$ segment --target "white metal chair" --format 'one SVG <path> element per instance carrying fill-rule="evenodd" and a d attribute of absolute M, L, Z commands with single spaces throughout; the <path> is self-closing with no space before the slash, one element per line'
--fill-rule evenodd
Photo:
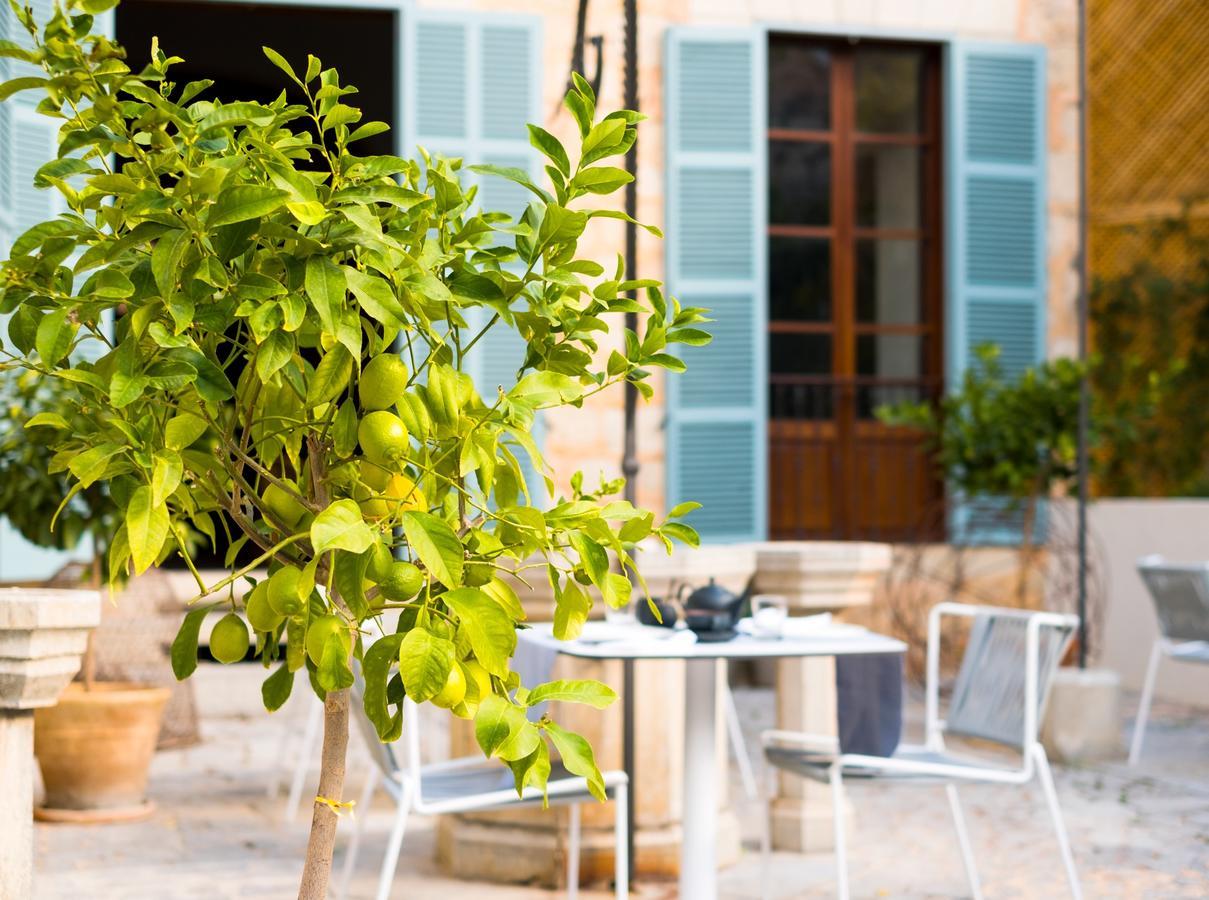
<path fill-rule="evenodd" d="M 1081 898 L 1081 890 L 1047 758 L 1037 734 L 1053 675 L 1077 624 L 1076 616 L 941 602 L 930 611 L 928 636 L 926 703 L 926 742 L 923 746 L 901 745 L 891 758 L 841 753 L 836 738 L 769 730 L 762 737 L 767 761 L 775 768 L 829 784 L 832 790 L 838 897 L 845 900 L 849 897 L 844 818 L 844 780 L 876 780 L 945 785 L 966 874 L 975 898 L 983 896 L 957 792 L 958 783 L 1026 784 L 1037 776 L 1047 802 L 1072 896 Z M 943 615 L 972 618 L 968 642 L 945 718 L 941 719 L 938 692 L 941 622 Z M 1018 766 L 1009 766 L 954 754 L 945 747 L 945 735 L 977 738 L 1017 750 L 1022 755 Z M 766 809 L 763 846 L 766 893 L 771 838 Z"/>
<path fill-rule="evenodd" d="M 1166 562 L 1161 556 L 1154 555 L 1141 558 L 1137 564 L 1138 571 L 1154 602 L 1160 633 L 1151 650 L 1129 754 L 1129 765 L 1136 765 L 1140 756 L 1160 660 L 1164 656 L 1182 662 L 1209 663 L 1209 563 L 1183 565 Z"/>
<path fill-rule="evenodd" d="M 380 874 L 376 900 L 389 900 L 409 813 L 429 815 L 541 805 L 543 793 L 530 787 L 518 797 L 511 772 L 502 762 L 473 756 L 424 765 L 421 760 L 418 709 L 412 701 L 405 699 L 403 736 L 406 764 L 399 764 L 393 746 L 381 743 L 356 696 L 352 712 L 373 760 L 354 816 L 354 827 L 344 861 L 340 897 L 347 897 L 368 807 L 379 785 L 396 801 L 396 812 Z M 567 897 L 577 897 L 579 876 L 580 803 L 595 803 L 584 778 L 570 774 L 560 763 L 553 763 L 547 789 L 550 805 L 570 805 L 567 857 Z M 623 771 L 602 772 L 607 792 L 615 802 L 615 896 L 620 900 L 628 898 L 627 821 L 628 779 Z"/>

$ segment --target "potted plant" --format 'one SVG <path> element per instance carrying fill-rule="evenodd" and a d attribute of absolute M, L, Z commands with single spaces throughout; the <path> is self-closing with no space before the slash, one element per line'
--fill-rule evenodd
<path fill-rule="evenodd" d="M 282 706 L 301 670 L 325 708 L 321 772 L 299 897 L 325 897 L 343 787 L 354 657 L 364 677 L 364 710 L 384 741 L 400 737 L 404 696 L 471 718 L 484 753 L 509 765 L 518 787 L 545 785 L 552 749 L 603 798 L 603 785 L 589 744 L 548 717 L 529 722 L 526 707 L 552 697 L 604 706 L 614 693 L 594 681 L 522 686 L 509 664 L 524 611 L 498 570 L 538 553 L 546 562 L 521 574 L 549 579 L 556 597 L 555 633 L 574 637 L 589 613 L 593 588 L 612 606 L 628 603 L 636 571 L 627 547 L 649 536 L 696 542 L 683 503 L 666 522 L 574 477 L 561 497 L 529 431 L 539 410 L 574 404 L 629 381 L 649 398 L 651 370 L 684 368 L 668 347 L 707 342 L 701 310 L 682 307 L 650 280 L 633 281 L 577 254 L 580 237 L 598 218 L 625 218 L 589 202 L 624 185 L 631 176 L 602 161 L 625 153 L 635 140 L 639 114 L 622 110 L 599 118 L 592 89 L 577 77 L 565 103 L 579 126 L 575 159 L 550 133 L 530 125 L 533 145 L 549 159 L 547 188 L 519 170 L 479 166 L 479 174 L 518 181 L 533 195 L 520 217 L 480 210 L 457 159 L 356 155 L 357 141 L 386 129 L 347 103 L 354 91 L 312 56 L 296 66 L 266 48 L 289 89 L 270 105 L 207 98 L 207 82 L 174 83 L 173 59 L 153 45 L 150 65 L 132 73 L 119 46 L 91 32 L 91 15 L 114 5 L 113 0 L 71 0 L 42 27 L 20 12 L 34 49 L 0 44 L 0 52 L 40 66 L 45 74 L 0 85 L 0 98 L 28 88 L 46 93 L 38 110 L 59 120 L 60 157 L 42 168 L 37 181 L 61 193 L 70 212 L 20 235 L 1 271 L 0 313 L 11 313 L 9 362 L 70 383 L 79 393 L 82 422 L 61 432 L 55 459 L 81 488 L 105 481 L 120 513 L 108 554 L 109 572 L 141 571 L 179 553 L 197 578 L 199 601 L 268 566 L 243 606 L 230 594 L 208 643 L 219 661 L 244 657 L 251 639 L 268 670 L 262 694 L 269 710 Z M 494 329 L 517 330 L 529 349 L 509 384 L 474 384 L 466 369 Z M 204 583 L 181 539 L 187 527 L 255 550 L 256 557 L 215 584 Z M 186 617 L 171 652 L 179 678 L 195 669 L 199 628 L 210 607 L 199 604 Z M 639 312 L 645 323 L 606 353 L 607 316 Z M 531 504 L 519 456 L 528 455 L 555 501 L 543 509 Z M 106 352 L 91 362 L 70 353 L 83 335 L 104 342 Z M 387 612 L 399 613 L 396 631 L 375 638 L 366 622 Z M 126 310 L 111 332 L 102 323 L 119 306 Z"/>
<path fill-rule="evenodd" d="M 67 687 L 57 705 L 38 709 L 35 715 L 35 747 L 45 787 L 44 804 L 34 814 L 43 820 L 100 822 L 129 819 L 147 814 L 152 808 L 145 798 L 148 772 L 169 690 L 157 686 L 96 680 L 96 655 L 91 632 L 79 679 Z M 71 551 L 85 540 L 91 544 L 90 586 L 98 590 L 105 579 L 106 549 L 117 528 L 117 508 L 102 481 L 74 491 L 68 472 L 52 463 L 60 431 L 83 423 L 77 394 L 65 380 L 39 378 L 35 372 L 7 372 L 3 379 L 9 403 L 0 433 L 0 512 L 24 538 L 39 546 Z"/>

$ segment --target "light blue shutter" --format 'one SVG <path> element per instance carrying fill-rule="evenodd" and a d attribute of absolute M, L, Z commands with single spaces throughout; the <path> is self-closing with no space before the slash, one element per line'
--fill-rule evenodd
<path fill-rule="evenodd" d="M 669 30 L 666 65 L 667 149 L 667 279 L 670 292 L 684 305 L 710 308 L 712 344 L 683 352 L 688 372 L 668 378 L 667 460 L 669 506 L 691 499 L 704 505 L 688 519 L 708 542 L 763 540 L 767 530 L 766 359 L 766 284 L 765 59 L 764 36 L 757 31 L 678 28 Z"/>
<path fill-rule="evenodd" d="M 947 369 L 950 385 L 958 384 L 978 345 L 991 342 L 999 345 L 1005 376 L 1014 377 L 1044 358 L 1047 291 L 1045 245 L 1046 183 L 1045 101 L 1046 87 L 1044 48 L 1038 46 L 1014 44 L 993 45 L 956 43 L 949 48 L 947 60 L 948 170 L 948 224 Z M 965 498 L 953 515 L 953 540 L 965 543 L 1015 543 L 1020 540 L 1019 515 L 1005 498 Z"/>
<path fill-rule="evenodd" d="M 57 127 L 55 120 L 38 114 L 34 108 L 42 95 L 36 91 L 19 92 L 0 104 L 0 253 L 6 258 L 12 242 L 30 227 L 55 216 L 66 209 L 56 191 L 36 189 L 32 182 L 38 169 L 57 155 Z M 88 559 L 90 550 L 83 544 L 75 551 L 67 552 L 36 547 L 19 535 L 6 520 L 0 519 L 0 582 L 44 580 L 52 576 L 71 559 Z M 0 9 L 0 39 L 13 41 L 22 47 L 33 48 L 30 37 L 14 16 L 10 7 L 5 3 Z M 31 65 L 11 59 L 0 59 L 0 80 L 44 74 Z M 53 0 L 32 0 L 35 20 L 42 25 L 51 17 Z M 112 32 L 111 15 L 98 17 L 97 27 Z M 7 317 L 0 317 L 0 325 L 7 341 Z"/>
<path fill-rule="evenodd" d="M 410 14 L 414 66 L 409 67 L 414 115 L 407 118 L 410 148 L 417 145 L 448 155 L 462 157 L 467 165 L 484 163 L 525 169 L 538 181 L 542 176 L 536 152 L 530 147 L 526 123 L 541 121 L 541 35 L 539 19 L 527 16 L 444 12 L 420 9 Z M 470 354 L 467 365 L 480 394 L 491 404 L 499 385 L 511 386 L 527 352 L 524 342 L 514 330 L 500 326 L 488 333 Z M 524 188 L 501 178 L 468 175 L 465 183 L 478 183 L 480 207 L 521 216 L 532 195 Z M 514 446 L 534 503 L 545 502 L 545 487 L 523 451 Z M 472 335 L 487 323 L 491 315 L 480 309 L 468 316 Z M 540 446 L 544 429 L 539 418 L 532 435 Z"/>

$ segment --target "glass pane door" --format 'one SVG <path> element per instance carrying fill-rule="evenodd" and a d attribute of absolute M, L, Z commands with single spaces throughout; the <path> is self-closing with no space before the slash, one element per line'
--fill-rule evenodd
<path fill-rule="evenodd" d="M 775 537 L 900 539 L 915 531 L 941 493 L 917 435 L 881 425 L 875 413 L 884 404 L 931 399 L 939 389 L 941 373 L 940 295 L 939 60 L 936 46 L 877 42 L 855 43 L 774 34 L 769 45 L 768 141 L 770 532 Z"/>

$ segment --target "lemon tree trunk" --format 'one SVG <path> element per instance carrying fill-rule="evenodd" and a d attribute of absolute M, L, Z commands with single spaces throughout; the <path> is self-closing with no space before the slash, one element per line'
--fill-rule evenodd
<path fill-rule="evenodd" d="M 312 820 L 304 868 L 298 893 L 299 900 L 327 900 L 338 818 L 337 810 L 341 801 L 346 771 L 346 754 L 348 742 L 350 691 L 345 689 L 327 692 L 324 704 L 324 725 L 320 777 L 317 796 L 313 805 Z"/>

